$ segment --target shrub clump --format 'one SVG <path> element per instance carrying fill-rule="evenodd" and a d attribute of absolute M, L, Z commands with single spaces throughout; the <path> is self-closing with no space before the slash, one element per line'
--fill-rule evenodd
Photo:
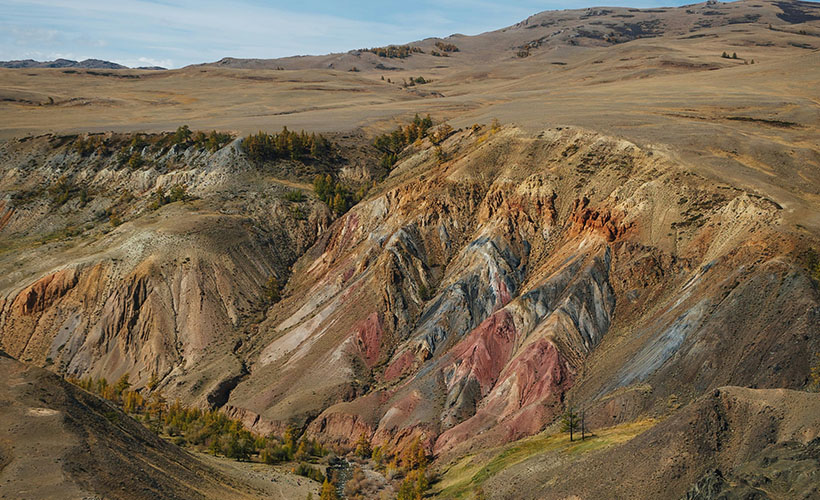
<path fill-rule="evenodd" d="M 109 154 L 109 150 L 105 140 L 103 137 L 90 135 L 86 137 L 78 137 L 74 144 L 74 148 L 81 156 L 86 157 L 94 153 L 101 156 Z"/>
<path fill-rule="evenodd" d="M 408 81 L 404 82 L 403 86 L 406 87 L 425 84 L 429 83 L 433 80 L 428 80 L 423 77 L 424 76 L 413 77 L 411 76 Z"/>
<path fill-rule="evenodd" d="M 429 129 L 433 126 L 433 122 L 429 115 L 422 119 L 417 113 L 411 123 L 405 126 L 401 126 L 389 133 L 378 136 L 374 139 L 373 146 L 382 153 L 380 161 L 381 166 L 385 168 L 392 168 L 398 160 L 398 156 L 401 151 L 410 144 L 427 136 Z"/>
<path fill-rule="evenodd" d="M 242 140 L 241 146 L 251 160 L 259 163 L 267 161 L 286 159 L 303 162 L 308 161 L 330 161 L 333 157 L 333 144 L 321 134 L 312 133 L 308 135 L 304 130 L 299 133 L 288 130 L 285 126 L 281 132 L 272 134 L 261 132 L 247 137 Z"/>
<path fill-rule="evenodd" d="M 115 384 L 109 384 L 105 378 L 95 380 L 88 378 L 66 380 L 117 405 L 126 413 L 143 422 L 146 426 L 179 446 L 187 446 L 200 450 L 238 460 L 254 460 L 270 464 L 296 460 L 304 462 L 317 459 L 327 454 L 327 450 L 317 441 L 305 438 L 298 439 L 294 429 L 289 427 L 283 436 L 270 435 L 260 436 L 244 428 L 241 421 L 233 419 L 216 409 L 208 410 L 185 406 L 179 400 L 169 405 L 157 387 L 159 383 L 158 378 L 153 374 L 147 387 L 141 391 L 132 389 L 128 374 L 124 374 Z M 317 470 L 302 463 L 305 476 L 321 482 L 323 478 L 316 477 Z M 111 420 L 117 418 L 116 412 L 110 412 Z"/>
<path fill-rule="evenodd" d="M 435 46 L 443 52 L 448 53 L 459 52 L 459 48 L 455 45 L 451 43 L 447 43 L 440 41 L 435 42 Z"/>
<path fill-rule="evenodd" d="M 383 47 L 377 47 L 366 49 L 361 49 L 362 52 L 370 52 L 375 54 L 380 57 L 393 58 L 406 58 L 415 53 L 423 53 L 422 49 L 418 47 L 407 45 L 390 45 Z"/>
<path fill-rule="evenodd" d="M 182 149 L 187 149 L 191 147 L 195 147 L 201 150 L 206 150 L 212 153 L 217 151 L 231 142 L 235 137 L 231 134 L 213 130 L 207 133 L 202 131 L 192 132 L 188 125 L 182 125 L 172 134 L 168 135 L 165 140 L 166 146 L 175 146 Z"/>
<path fill-rule="evenodd" d="M 314 191 L 319 199 L 328 205 L 328 206 L 335 214 L 340 215 L 344 213 L 361 200 L 366 194 L 364 187 L 353 193 L 349 187 L 340 182 L 338 182 L 329 174 L 316 176 L 313 183 Z"/>
<path fill-rule="evenodd" d="M 63 205 L 65 203 L 76 193 L 77 189 L 69 179 L 65 176 L 61 176 L 58 180 L 48 187 L 48 193 L 54 205 L 59 206 Z"/>
<path fill-rule="evenodd" d="M 302 191 L 296 190 L 289 190 L 285 195 L 285 199 L 290 202 L 295 203 L 301 203 L 305 201 L 306 197 Z"/>
<path fill-rule="evenodd" d="M 293 469 L 293 473 L 311 479 L 320 483 L 322 483 L 325 481 L 325 477 L 321 470 L 302 462 Z"/>
<path fill-rule="evenodd" d="M 400 453 L 392 454 L 386 448 L 373 448 L 373 458 L 377 465 L 389 472 L 391 471 L 395 474 L 404 476 L 397 493 L 397 500 L 414 500 L 423 498 L 430 486 L 430 477 L 427 471 L 427 466 L 429 462 L 429 458 L 418 436 L 411 444 Z"/>
<path fill-rule="evenodd" d="M 191 200 L 191 196 L 187 192 L 187 187 L 184 183 L 175 185 L 166 193 L 165 188 L 161 186 L 156 189 L 152 195 L 152 200 L 148 207 L 152 210 L 156 210 L 167 204 L 177 202 L 179 201 L 186 202 Z"/>

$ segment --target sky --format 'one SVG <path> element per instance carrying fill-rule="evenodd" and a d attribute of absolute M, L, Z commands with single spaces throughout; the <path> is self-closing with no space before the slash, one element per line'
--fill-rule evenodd
<path fill-rule="evenodd" d="M 435 36 L 442 37 L 455 33 L 472 35 L 508 26 L 544 10 L 585 8 L 596 5 L 642 7 L 672 6 L 697 1 L 653 0 L 620 0 L 595 2 L 588 0 L 506 0 L 364 0 L 360 1 L 322 0 L 243 0 L 231 2 L 210 0 L 0 0 L 0 60 L 28 59 L 47 60 L 62 58 L 77 60 L 92 58 L 108 60 L 128 66 L 158 66 L 176 68 L 191 64 L 216 61 L 224 57 L 265 58 L 338 52 L 393 43 L 398 44 Z"/>

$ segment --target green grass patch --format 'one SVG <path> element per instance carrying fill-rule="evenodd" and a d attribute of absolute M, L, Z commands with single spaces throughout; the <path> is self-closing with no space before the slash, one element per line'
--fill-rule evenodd
<path fill-rule="evenodd" d="M 496 454 L 469 455 L 457 462 L 444 472 L 433 491 L 442 498 L 459 499 L 472 498 L 473 493 L 486 481 L 505 469 L 537 455 L 548 454 L 557 454 L 565 460 L 574 460 L 583 454 L 599 450 L 628 441 L 654 425 L 657 421 L 649 419 L 624 424 L 608 428 L 596 430 L 595 434 L 583 441 L 577 440 L 570 442 L 568 434 L 541 434 L 523 439 L 498 448 Z"/>
<path fill-rule="evenodd" d="M 285 195 L 285 199 L 290 202 L 296 203 L 300 203 L 306 201 L 306 197 L 303 192 L 296 190 L 289 190 Z"/>

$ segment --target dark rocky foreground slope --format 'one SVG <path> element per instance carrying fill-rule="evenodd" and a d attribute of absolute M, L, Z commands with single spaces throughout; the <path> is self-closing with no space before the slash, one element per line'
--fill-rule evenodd
<path fill-rule="evenodd" d="M 115 498 L 122 499 L 154 499 L 261 498 L 266 492 L 253 489 L 205 464 L 190 454 L 165 441 L 123 413 L 113 405 L 66 382 L 48 371 L 18 362 L 0 351 L 0 440 L 0 498 L 17 499 Z"/>

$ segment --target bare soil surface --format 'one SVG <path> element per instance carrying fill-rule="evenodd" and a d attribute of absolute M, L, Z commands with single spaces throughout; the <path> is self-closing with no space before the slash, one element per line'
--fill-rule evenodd
<path fill-rule="evenodd" d="M 273 496 L 279 498 L 305 498 L 308 492 L 318 493 L 317 483 L 270 467 L 221 461 L 212 457 L 191 454 L 163 440 L 107 402 L 67 383 L 47 371 L 17 362 L 3 354 L 0 358 L 0 375 L 4 381 L 0 389 L 0 498 L 19 499 L 74 499 L 97 498 L 146 499 L 247 499 Z"/>

